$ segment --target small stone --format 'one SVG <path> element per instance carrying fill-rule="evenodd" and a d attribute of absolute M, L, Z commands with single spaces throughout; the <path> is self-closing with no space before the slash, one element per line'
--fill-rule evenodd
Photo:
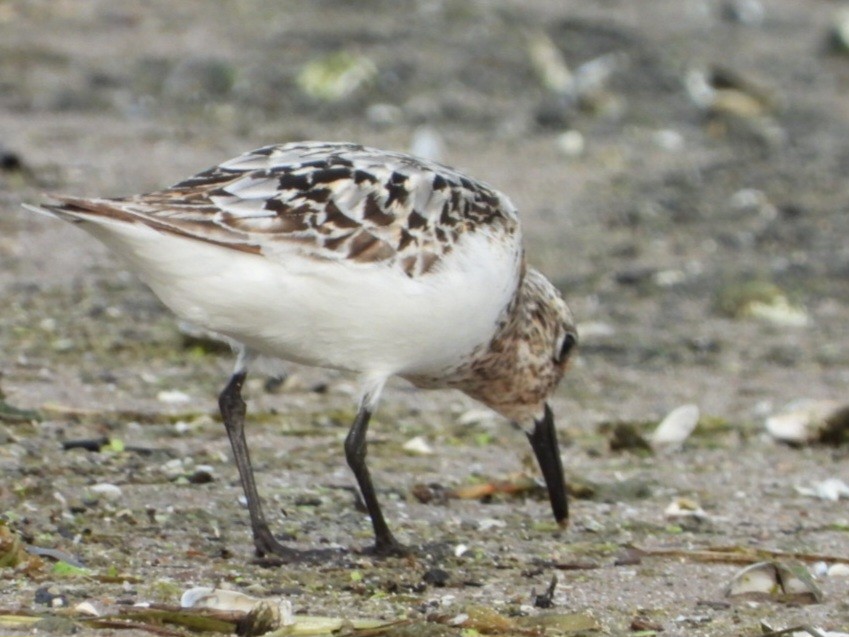
<path fill-rule="evenodd" d="M 167 404 L 180 404 L 190 402 L 192 398 L 187 394 L 178 390 L 162 390 L 157 395 L 157 400 Z"/>
<path fill-rule="evenodd" d="M 386 103 L 376 103 L 370 105 L 366 110 L 366 116 L 369 122 L 376 126 L 384 127 L 394 125 L 400 123 L 403 118 L 403 112 L 401 108 L 392 104 Z"/>
<path fill-rule="evenodd" d="M 842 479 L 836 478 L 829 478 L 825 480 L 813 483 L 812 487 L 808 487 L 796 486 L 796 491 L 803 495 L 809 496 L 824 500 L 836 502 L 844 497 L 849 498 L 849 486 Z"/>
<path fill-rule="evenodd" d="M 54 608 L 67 606 L 68 602 L 67 597 L 56 588 L 51 586 L 39 587 L 35 592 L 34 597 L 34 603 L 44 605 Z"/>
<path fill-rule="evenodd" d="M 214 481 L 213 471 L 214 472 L 212 467 L 208 465 L 198 465 L 188 477 L 189 484 L 206 484 Z"/>
<path fill-rule="evenodd" d="M 404 443 L 402 448 L 408 453 L 412 455 L 418 455 L 425 456 L 434 454 L 434 450 L 424 437 L 425 436 L 417 436 Z"/>
<path fill-rule="evenodd" d="M 675 499 L 665 510 L 664 513 L 665 517 L 672 519 L 689 518 L 694 518 L 700 520 L 704 520 L 708 518 L 707 514 L 697 502 L 688 498 L 682 498 Z"/>
<path fill-rule="evenodd" d="M 581 156 L 585 150 L 585 140 L 583 135 L 577 130 L 568 130 L 557 136 L 557 148 L 565 157 L 574 158 Z"/>
<path fill-rule="evenodd" d="M 685 144 L 683 135 L 677 131 L 670 129 L 662 129 L 654 132 L 653 139 L 655 145 L 662 149 L 671 152 L 683 150 Z"/>
<path fill-rule="evenodd" d="M 436 587 L 445 587 L 449 579 L 449 573 L 442 569 L 436 567 L 425 572 L 423 576 L 423 581 L 429 585 Z"/>
<path fill-rule="evenodd" d="M 849 564 L 841 563 L 836 563 L 827 568 L 827 577 L 849 578 Z"/>
<path fill-rule="evenodd" d="M 109 501 L 119 501 L 123 496 L 122 490 L 116 485 L 109 483 L 100 483 L 87 487 L 89 491 Z"/>
<path fill-rule="evenodd" d="M 478 527 L 481 531 L 488 531 L 492 529 L 500 528 L 504 528 L 507 526 L 505 521 L 503 520 L 492 518 L 484 518 L 477 521 Z"/>
<path fill-rule="evenodd" d="M 168 477 L 172 479 L 176 478 L 185 474 L 186 470 L 184 466 L 183 459 L 179 458 L 174 458 L 164 463 L 161 467 L 161 471 Z"/>

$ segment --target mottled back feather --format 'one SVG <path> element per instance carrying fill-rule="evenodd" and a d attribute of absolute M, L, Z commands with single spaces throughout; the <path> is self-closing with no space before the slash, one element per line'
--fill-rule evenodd
<path fill-rule="evenodd" d="M 515 208 L 506 196 L 445 166 L 405 155 L 344 143 L 304 142 L 262 147 L 211 168 L 162 191 L 127 198 L 88 200 L 62 198 L 66 206 L 85 208 L 97 215 L 96 205 L 112 210 L 112 216 L 130 217 L 162 230 L 267 255 L 294 250 L 314 258 L 397 265 L 411 278 L 430 272 L 466 232 L 485 232 L 496 240 L 519 241 L 519 223 Z"/>

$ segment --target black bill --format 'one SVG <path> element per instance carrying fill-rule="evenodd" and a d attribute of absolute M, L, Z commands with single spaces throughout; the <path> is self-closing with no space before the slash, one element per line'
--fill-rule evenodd
<path fill-rule="evenodd" d="M 553 415 L 550 407 L 546 403 L 542 420 L 535 420 L 534 432 L 526 433 L 537 459 L 547 487 L 554 516 L 559 525 L 564 526 L 568 523 L 568 502 L 565 482 L 556 434 Z"/>

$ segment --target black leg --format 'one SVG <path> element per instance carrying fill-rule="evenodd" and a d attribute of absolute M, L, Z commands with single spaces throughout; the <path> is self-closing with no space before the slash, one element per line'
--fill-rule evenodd
<path fill-rule="evenodd" d="M 264 517 L 255 482 L 244 430 L 246 407 L 240 392 L 247 374 L 244 370 L 233 375 L 225 388 L 219 396 L 219 405 L 224 423 L 231 445 L 241 481 L 247 500 L 256 552 L 261 557 L 270 554 L 286 557 L 298 557 L 298 552 L 283 546 L 274 538 Z"/>
<path fill-rule="evenodd" d="M 550 408 L 546 403 L 543 420 L 535 421 L 535 426 L 533 432 L 527 434 L 547 486 L 554 517 L 560 526 L 566 526 L 568 522 L 568 503 L 565 483 L 552 412 Z"/>
<path fill-rule="evenodd" d="M 367 447 L 366 435 L 371 414 L 365 407 L 361 407 L 350 429 L 345 441 L 345 451 L 347 461 L 355 476 L 372 522 L 375 536 L 375 551 L 379 554 L 405 554 L 404 548 L 393 536 L 386 523 L 379 505 L 366 463 Z"/>

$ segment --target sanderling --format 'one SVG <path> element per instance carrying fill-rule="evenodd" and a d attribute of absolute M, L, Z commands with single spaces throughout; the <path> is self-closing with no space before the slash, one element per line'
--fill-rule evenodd
<path fill-rule="evenodd" d="M 563 374 L 577 337 L 572 314 L 554 286 L 542 274 L 526 265 L 517 210 L 505 195 L 446 166 L 404 155 L 345 143 L 305 142 L 263 147 L 225 162 L 162 191 L 120 198 L 53 197 L 61 203 L 28 208 L 77 223 L 121 256 L 162 301 L 181 318 L 238 342 L 235 370 L 218 402 L 246 496 L 256 551 L 295 560 L 300 554 L 274 538 L 262 512 L 244 433 L 245 405 L 240 392 L 254 354 L 357 373 L 361 382 L 358 412 L 344 443 L 345 452 L 373 524 L 377 552 L 396 553 L 402 550 L 384 520 L 365 461 L 367 426 L 387 379 L 395 374 L 423 388 L 456 387 L 525 429 L 546 483 L 555 519 L 564 525 L 568 518 L 567 495 L 549 398 Z"/>

